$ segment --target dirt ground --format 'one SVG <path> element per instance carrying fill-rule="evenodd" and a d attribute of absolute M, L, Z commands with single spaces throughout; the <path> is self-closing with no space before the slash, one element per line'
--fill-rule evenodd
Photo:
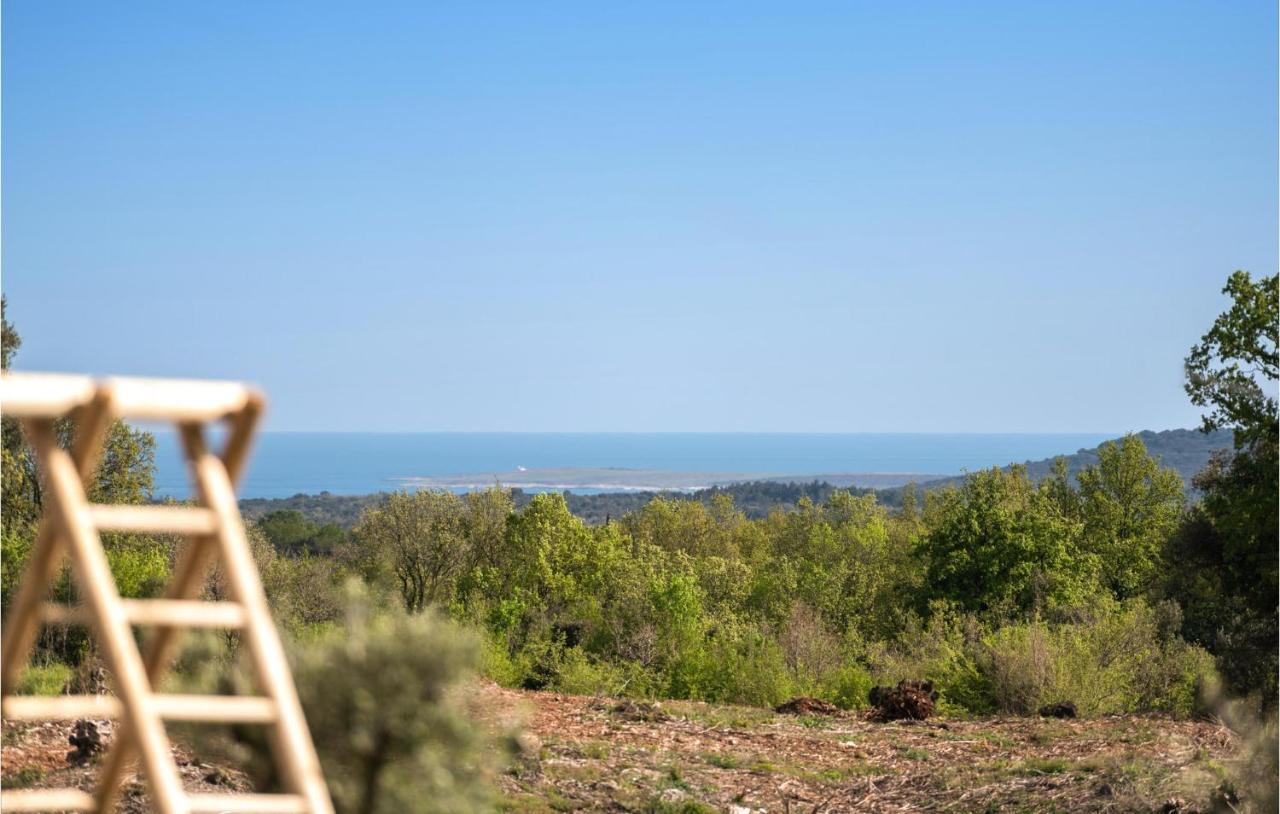
<path fill-rule="evenodd" d="M 1232 731 L 1213 722 L 1175 720 L 1153 716 L 1120 716 L 1089 720 L 1010 718 L 874 723 L 859 715 L 821 716 L 780 715 L 764 709 L 681 702 L 650 704 L 550 693 L 509 691 L 485 684 L 470 699 L 487 724 L 503 732 L 522 726 L 522 755 L 497 778 L 500 809 L 517 812 L 596 811 L 818 814 L 822 812 L 993 811 L 1180 812 L 1211 811 L 1211 796 L 1240 750 Z M 68 786 L 91 790 L 96 767 L 73 767 L 67 761 L 71 724 L 4 725 L 0 765 L 4 788 Z M 242 776 L 231 770 L 203 762 L 179 748 L 177 756 L 189 790 L 229 792 L 248 788 Z M 148 810 L 137 776 L 129 777 L 122 811 Z"/>
<path fill-rule="evenodd" d="M 654 707 L 593 698 L 489 689 L 511 720 L 522 716 L 537 748 L 500 780 L 507 811 L 785 812 L 791 814 L 827 812 L 988 811 L 1205 811 L 1238 747 L 1236 736 L 1222 725 L 1149 716 L 1106 717 L 1089 721 L 1025 718 L 873 723 L 861 716 L 797 717 L 751 708 L 668 701 Z"/>

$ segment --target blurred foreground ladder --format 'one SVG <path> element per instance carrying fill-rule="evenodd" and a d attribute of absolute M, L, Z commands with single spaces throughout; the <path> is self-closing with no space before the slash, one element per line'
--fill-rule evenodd
<path fill-rule="evenodd" d="M 238 383 L 131 379 L 96 380 L 77 376 L 11 373 L 0 378 L 0 412 L 21 420 L 42 470 L 44 515 L 4 631 L 0 669 L 0 715 L 9 720 L 65 720 L 100 717 L 117 717 L 116 739 L 105 756 L 94 795 L 73 788 L 0 792 L 0 811 L 113 811 L 124 773 L 131 759 L 139 758 L 153 808 L 166 814 L 237 812 L 332 814 L 332 808 L 291 675 L 245 535 L 234 492 L 263 403 L 260 394 Z M 168 421 L 177 425 L 198 498 L 196 506 L 129 506 L 90 504 L 85 490 L 95 470 L 105 432 L 116 417 Z M 184 791 L 164 720 L 262 724 L 270 727 L 270 743 L 285 793 L 277 794 L 195 794 Z M 116 696 L 22 696 L 15 693 L 41 623 L 89 624 L 96 634 L 115 686 Z M 257 675 L 260 697 L 191 696 L 155 693 L 175 652 L 180 627 L 239 629 Z M 176 533 L 188 537 L 163 600 L 128 600 L 118 594 L 98 532 Z M 45 601 L 67 553 L 83 604 L 75 607 Z M 208 569 L 217 561 L 225 573 L 232 602 L 199 601 Z M 229 425 L 221 456 L 207 448 L 204 427 L 215 420 Z M 58 443 L 60 419 L 72 419 L 75 431 L 69 452 Z M 139 649 L 131 626 L 154 627 Z"/>

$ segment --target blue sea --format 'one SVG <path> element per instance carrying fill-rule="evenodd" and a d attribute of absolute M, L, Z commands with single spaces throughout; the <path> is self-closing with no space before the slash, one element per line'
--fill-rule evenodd
<path fill-rule="evenodd" d="M 267 433 L 259 436 L 239 492 L 242 497 L 287 497 L 300 493 L 363 494 L 404 488 L 406 478 L 557 468 L 614 468 L 682 472 L 733 472 L 796 477 L 826 473 L 909 473 L 951 475 L 988 467 L 1073 453 L 1115 436 L 1110 434 L 944 434 L 652 433 Z M 176 436 L 167 432 L 157 432 L 157 494 L 168 497 L 186 498 L 190 491 Z M 595 488 L 580 491 L 609 491 Z"/>

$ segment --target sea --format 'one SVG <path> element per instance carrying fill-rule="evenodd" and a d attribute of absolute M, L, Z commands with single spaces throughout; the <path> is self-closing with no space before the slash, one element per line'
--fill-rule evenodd
<path fill-rule="evenodd" d="M 664 487 L 663 472 L 694 473 L 743 473 L 745 480 L 768 476 L 801 478 L 830 473 L 899 473 L 941 476 L 1076 452 L 1118 435 L 1081 433 L 1018 434 L 804 433 L 357 433 L 265 432 L 258 437 L 239 491 L 241 497 L 278 498 L 325 492 L 347 495 L 396 490 L 432 477 L 547 470 L 645 470 L 640 486 Z M 191 494 L 176 434 L 156 431 L 157 495 L 182 499 Z M 598 471 L 589 486 L 570 490 L 585 493 L 614 491 Z M 621 478 L 629 490 L 637 487 L 636 477 Z M 652 485 L 642 482 L 652 474 Z"/>

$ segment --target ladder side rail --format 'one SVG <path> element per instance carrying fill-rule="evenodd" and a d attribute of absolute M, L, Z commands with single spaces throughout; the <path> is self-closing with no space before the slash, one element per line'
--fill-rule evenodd
<path fill-rule="evenodd" d="M 42 516 L 38 529 L 37 538 L 10 609 L 10 617 L 0 647 L 0 695 L 9 695 L 15 692 L 41 624 L 40 611 L 52 582 L 63 562 L 65 544 L 56 522 Z M 99 391 L 76 415 L 76 432 L 71 454 L 74 466 L 82 485 L 86 485 L 92 477 L 100 455 L 102 438 L 110 422 L 110 396 Z"/>
<path fill-rule="evenodd" d="M 151 705 L 151 692 L 143 664 L 132 638 L 132 629 L 119 600 L 104 550 L 89 517 L 83 485 L 71 456 L 57 445 L 51 421 L 31 421 L 28 430 L 49 483 L 50 512 L 67 540 L 74 565 L 73 570 L 84 594 L 85 603 L 92 611 L 99 638 L 123 704 L 123 719 L 128 721 L 140 748 L 152 803 L 163 814 L 187 814 L 189 809 L 163 724 Z"/>
<path fill-rule="evenodd" d="M 190 600 L 199 598 L 208 572 L 217 555 L 218 541 L 216 534 L 192 536 L 179 554 L 171 581 L 165 593 L 165 599 Z M 114 809 L 119 796 L 125 765 L 136 750 L 130 726 L 122 722 L 112 743 L 104 754 L 95 795 L 98 813 L 107 814 Z M 230 419 L 231 428 L 224 457 L 229 473 L 238 474 L 243 471 L 249 444 L 262 409 L 261 397 L 254 395 L 239 414 Z M 143 657 L 147 676 L 153 687 L 159 686 L 175 654 L 180 636 L 178 627 L 156 626 L 146 638 L 143 645 Z M 179 426 L 188 467 L 194 467 L 195 456 L 204 452 L 204 443 L 193 449 L 188 441 L 190 435 L 201 437 L 198 423 L 182 422 Z"/>
<path fill-rule="evenodd" d="M 184 442 L 188 449 L 202 503 L 217 512 L 222 521 L 219 538 L 223 563 L 233 600 L 245 607 L 247 622 L 243 633 L 263 693 L 274 700 L 278 707 L 278 721 L 269 731 L 274 754 L 286 790 L 304 797 L 310 810 L 316 814 L 333 814 L 332 805 L 282 644 L 275 626 L 241 520 L 229 474 L 222 460 L 208 451 L 199 426 L 183 426 Z"/>

